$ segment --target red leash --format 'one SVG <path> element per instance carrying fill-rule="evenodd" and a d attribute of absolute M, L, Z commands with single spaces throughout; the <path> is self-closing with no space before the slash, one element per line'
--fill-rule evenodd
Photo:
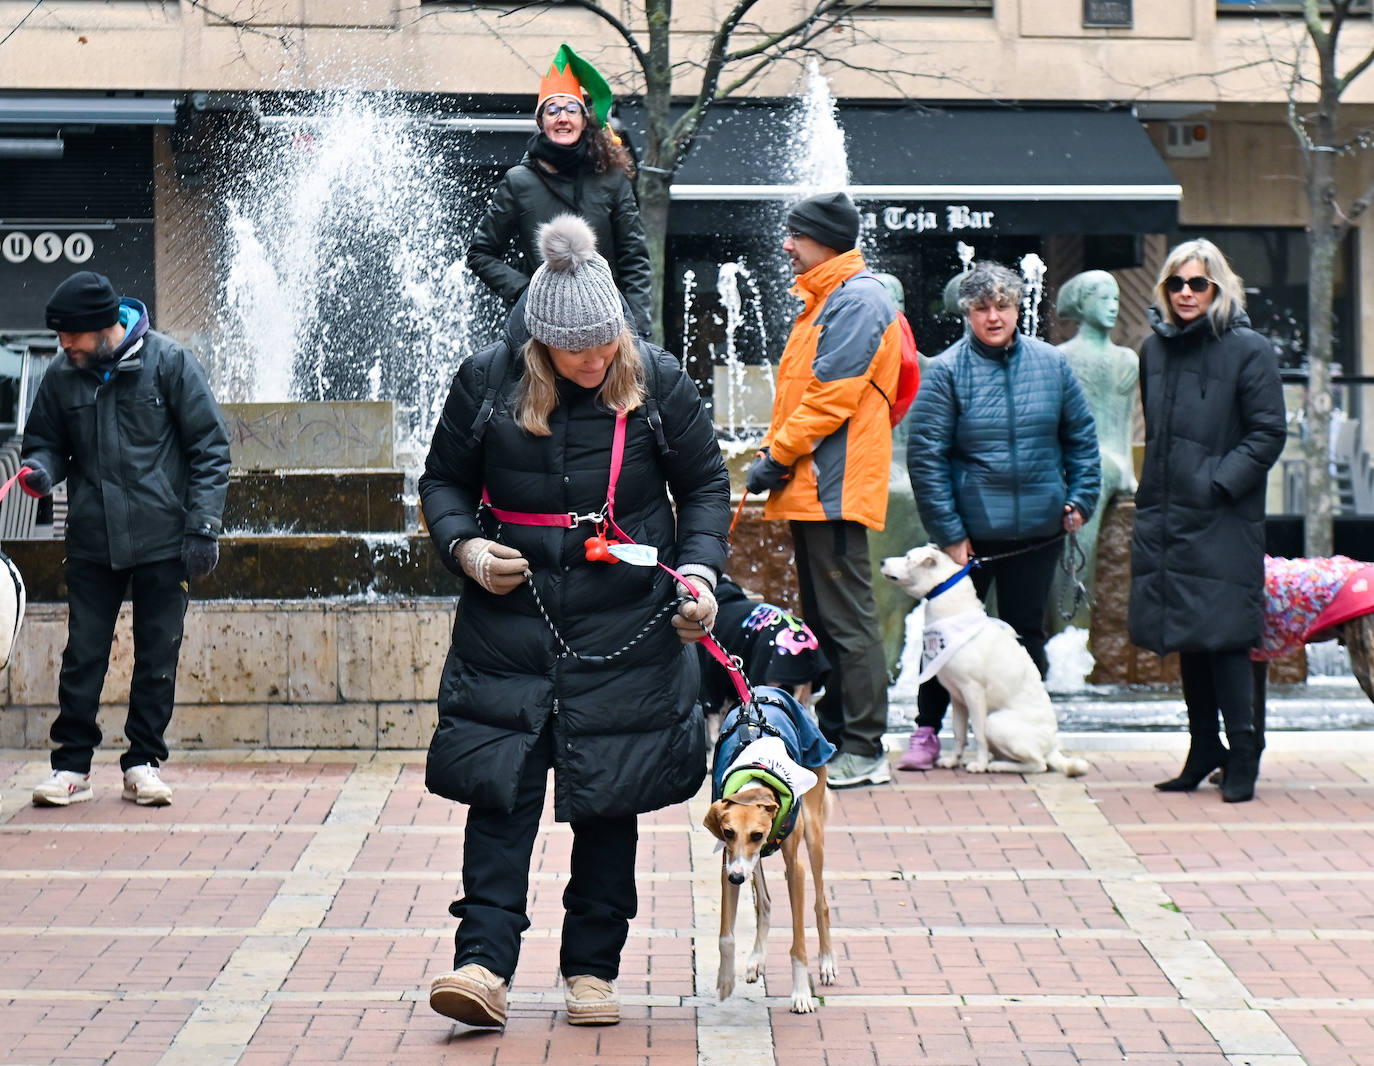
<path fill-rule="evenodd" d="M 25 466 L 21 466 L 19 470 L 7 481 L 0 488 L 0 500 L 3 500 L 15 483 L 25 474 L 32 472 L 32 468 Z"/>

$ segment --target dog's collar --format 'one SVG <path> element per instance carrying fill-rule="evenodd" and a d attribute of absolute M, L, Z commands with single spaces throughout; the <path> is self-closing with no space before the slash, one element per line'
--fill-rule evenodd
<path fill-rule="evenodd" d="M 923 598 L 926 601 L 932 600 L 950 589 L 968 575 L 976 564 L 976 560 L 970 559 L 958 572 L 943 581 L 928 592 Z"/>

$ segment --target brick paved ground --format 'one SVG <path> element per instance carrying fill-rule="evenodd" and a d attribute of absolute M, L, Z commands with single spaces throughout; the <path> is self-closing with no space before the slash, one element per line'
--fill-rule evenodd
<path fill-rule="evenodd" d="M 701 823 L 704 797 L 642 820 L 641 903 L 620 977 L 626 1020 L 616 1029 L 573 1029 L 562 1017 L 555 936 L 570 835 L 549 820 L 537 847 L 532 919 L 505 1033 L 468 1032 L 428 1010 L 428 980 L 448 968 L 464 810 L 425 793 L 419 753 L 262 752 L 182 755 L 166 771 L 177 792 L 170 809 L 140 809 L 121 802 L 114 752 L 99 757 L 95 801 L 65 810 L 31 808 L 27 796 L 47 765 L 41 754 L 0 750 L 0 1064 L 407 1063 L 795 1066 L 1373 1066 L 1374 1054 L 1374 737 L 1273 737 L 1256 802 L 1224 806 L 1213 787 L 1193 795 L 1159 794 L 1149 784 L 1178 769 L 1181 737 L 1136 736 L 1137 750 L 1096 751 L 1088 778 L 899 774 L 894 786 L 834 794 L 826 869 L 840 974 L 813 1015 L 789 1014 L 788 907 L 778 858 L 771 860 L 775 914 L 766 987 L 743 985 L 724 1005 L 714 998 L 719 863 Z M 736 941 L 747 951 L 752 915 L 743 915 Z"/>

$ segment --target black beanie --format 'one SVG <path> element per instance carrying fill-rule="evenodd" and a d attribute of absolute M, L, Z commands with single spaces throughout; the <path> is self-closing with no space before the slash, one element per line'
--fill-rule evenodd
<path fill-rule="evenodd" d="M 57 287 L 46 305 L 46 326 L 55 332 L 76 333 L 99 331 L 114 325 L 119 321 L 120 299 L 106 276 L 89 271 L 82 271 L 73 274 Z"/>
<path fill-rule="evenodd" d="M 832 249 L 842 252 L 853 249 L 857 244 L 860 226 L 860 215 L 854 204 L 843 191 L 817 195 L 800 201 L 790 209 L 787 219 L 788 227 Z"/>

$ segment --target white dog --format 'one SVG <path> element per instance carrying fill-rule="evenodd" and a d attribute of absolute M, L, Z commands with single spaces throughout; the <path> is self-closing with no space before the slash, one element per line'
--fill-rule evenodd
<path fill-rule="evenodd" d="M 26 606 L 26 593 L 21 574 L 8 556 L 0 551 L 0 670 L 8 665 L 16 643 Z"/>
<path fill-rule="evenodd" d="M 1036 667 L 1008 624 L 989 618 L 966 572 L 955 580 L 961 569 L 939 546 L 928 545 L 882 561 L 881 572 L 918 600 L 926 599 L 926 651 L 922 679 L 931 668 L 951 697 L 954 750 L 940 757 L 937 765 L 946 768 L 957 766 L 964 751 L 968 726 L 972 727 L 976 750 L 964 769 L 974 772 L 1040 773 L 1049 768 L 1074 777 L 1091 769 L 1084 759 L 1065 756 L 1059 749 L 1056 713 Z"/>

